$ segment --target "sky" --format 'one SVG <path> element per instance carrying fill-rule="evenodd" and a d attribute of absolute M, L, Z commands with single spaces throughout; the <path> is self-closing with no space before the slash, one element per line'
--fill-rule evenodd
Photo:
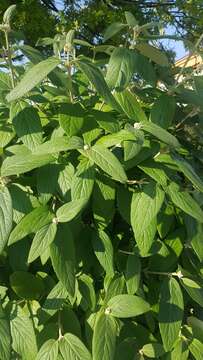
<path fill-rule="evenodd" d="M 164 45 L 168 48 L 172 49 L 176 54 L 176 60 L 177 60 L 185 56 L 186 55 L 186 51 L 184 47 L 184 45 L 182 41 L 171 40 L 171 39 L 169 40 L 165 39 L 167 40 L 162 40 L 163 45 Z M 174 35 L 175 33 L 175 27 L 174 27 L 171 25 L 170 25 L 165 29 L 165 33 L 167 34 Z M 63 10 L 63 1 L 61 0 L 55 0 L 56 7 L 60 10 Z"/>
<path fill-rule="evenodd" d="M 163 46 L 164 44 L 167 48 L 171 48 L 174 52 L 175 50 L 176 56 L 176 60 L 180 59 L 181 58 L 186 55 L 186 51 L 184 46 L 183 41 L 172 40 L 170 39 L 165 39 L 167 40 L 162 40 Z M 165 28 L 165 33 L 167 34 L 174 35 L 175 33 L 175 27 L 171 26 L 167 26 L 166 30 Z"/>

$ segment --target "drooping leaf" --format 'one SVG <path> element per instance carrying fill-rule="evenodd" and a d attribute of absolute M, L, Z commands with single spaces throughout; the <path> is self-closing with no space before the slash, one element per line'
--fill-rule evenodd
<path fill-rule="evenodd" d="M 135 254 L 130 254 L 128 257 L 126 266 L 126 270 L 125 275 L 127 288 L 128 294 L 133 295 L 138 291 L 140 282 L 140 279 L 141 265 L 139 257 Z"/>
<path fill-rule="evenodd" d="M 191 279 L 185 277 L 181 279 L 181 283 L 186 291 L 192 299 L 196 302 L 202 307 L 203 305 L 203 289 L 201 285 L 197 282 Z"/>
<path fill-rule="evenodd" d="M 86 199 L 87 202 L 91 195 L 93 189 L 94 183 L 95 171 L 94 166 L 91 161 L 90 161 L 86 158 L 84 158 L 80 163 L 78 166 L 77 170 L 72 180 L 71 187 L 71 196 L 72 200 L 78 200 L 82 198 Z"/>
<path fill-rule="evenodd" d="M 111 55 L 107 70 L 106 79 L 106 81 L 111 90 L 113 88 L 118 91 L 122 91 L 129 83 L 131 79 L 134 72 L 134 56 L 133 51 L 123 47 L 123 48 L 119 47 L 121 48 L 115 48 Z"/>
<path fill-rule="evenodd" d="M 12 200 L 10 194 L 6 186 L 1 186 L 0 189 L 0 254 L 3 251 L 7 243 L 12 227 L 13 215 L 12 204 Z"/>
<path fill-rule="evenodd" d="M 159 186 L 155 182 L 151 182 L 142 188 L 144 189 L 140 192 L 136 192 L 133 194 L 131 206 L 131 222 L 136 240 L 136 236 L 138 237 L 143 234 L 143 233 L 147 228 L 151 222 L 156 216 L 160 209 L 164 200 L 164 193 Z"/>
<path fill-rule="evenodd" d="M 99 261 L 101 265 L 104 269 L 108 275 L 113 275 L 114 273 L 113 250 L 113 247 L 111 241 L 111 240 L 107 234 L 107 233 L 102 230 L 97 231 L 99 232 L 94 232 L 93 234 L 92 241 L 93 247 L 95 254 Z"/>
<path fill-rule="evenodd" d="M 111 24 L 106 30 L 104 34 L 104 38 L 103 41 L 105 42 L 119 32 L 126 27 L 126 24 L 121 23 L 117 22 L 115 22 Z"/>
<path fill-rule="evenodd" d="M 168 58 L 167 57 L 164 53 L 155 47 L 146 43 L 140 43 L 136 45 L 136 49 L 137 49 L 145 56 L 149 58 L 153 61 L 159 65 L 164 66 L 169 66 Z"/>
<path fill-rule="evenodd" d="M 40 145 L 35 149 L 34 154 L 36 156 L 40 154 L 43 154 L 43 156 L 47 156 L 58 152 L 71 150 L 83 148 L 83 142 L 81 138 L 74 136 L 70 138 L 64 136 L 62 137 L 56 137 Z"/>
<path fill-rule="evenodd" d="M 170 183 L 170 184 L 167 189 L 167 193 L 168 193 L 173 203 L 187 214 L 191 216 L 200 222 L 203 222 L 203 212 L 199 205 L 188 192 L 184 191 L 179 191 L 179 187 L 174 183 Z"/>
<path fill-rule="evenodd" d="M 181 172 L 189 179 L 196 189 L 197 189 L 201 192 L 203 192 L 203 183 L 201 179 L 190 164 L 189 162 L 188 162 L 183 158 L 176 154 L 173 154 L 172 158 L 178 166 Z"/>
<path fill-rule="evenodd" d="M 94 327 L 92 351 L 93 353 L 93 359 L 98 360 L 113 360 L 114 358 L 116 342 L 117 329 L 117 325 L 115 319 L 110 315 L 106 315 L 106 314 L 102 312 L 102 313 L 98 314 L 96 320 L 95 327 Z"/>
<path fill-rule="evenodd" d="M 128 90 L 124 90 L 124 91 L 117 93 L 114 94 L 115 97 L 125 114 L 131 119 L 135 122 L 142 122 L 147 121 L 147 118 L 144 112 L 141 107 L 141 106 L 136 97 L 133 93 Z"/>
<path fill-rule="evenodd" d="M 25 95 L 37 85 L 53 70 L 60 64 L 60 60 L 53 57 L 51 57 L 47 59 L 42 61 L 27 71 L 21 80 L 15 88 L 8 94 L 6 98 L 8 102 L 10 102 L 18 99 L 23 97 Z"/>
<path fill-rule="evenodd" d="M 46 250 L 54 240 L 57 229 L 57 228 L 56 224 L 52 222 L 53 223 L 47 224 L 42 227 L 37 231 L 32 243 L 29 253 L 28 259 L 28 263 L 29 263 L 33 262 L 36 258 L 45 252 Z"/>
<path fill-rule="evenodd" d="M 50 245 L 51 259 L 54 270 L 58 278 L 66 289 L 71 300 L 75 294 L 75 251 L 73 237 L 70 229 L 68 224 L 60 224 L 60 226 L 58 225 L 55 241 Z"/>
<path fill-rule="evenodd" d="M 161 289 L 161 293 L 159 313 L 159 326 L 164 347 L 167 352 L 171 350 L 179 335 L 180 330 L 183 317 L 183 311 L 184 307 L 183 298 L 182 294 L 181 289 L 178 283 L 174 278 L 170 278 L 163 281 Z"/>
<path fill-rule="evenodd" d="M 162 94 L 155 102 L 152 107 L 150 117 L 152 122 L 158 125 L 163 128 L 167 129 L 172 123 L 175 114 L 176 104 L 175 98 L 171 96 L 164 94 Z"/>
<path fill-rule="evenodd" d="M 52 220 L 53 216 L 49 211 L 47 207 L 48 206 L 41 206 L 36 208 L 22 218 L 22 219 L 13 230 L 10 235 L 9 240 L 9 245 L 10 245 L 20 240 L 29 234 L 34 233 L 40 229 L 43 226 L 47 224 Z"/>
<path fill-rule="evenodd" d="M 21 174 L 27 172 L 28 172 L 38 167 L 40 167 L 52 162 L 55 160 L 53 156 L 48 154 L 32 154 L 28 154 L 11 156 L 6 158 L 3 163 L 1 169 L 1 175 L 4 176 L 9 176 L 17 174 Z"/>
<path fill-rule="evenodd" d="M 147 132 L 151 134 L 163 142 L 174 148 L 180 148 L 180 144 L 176 138 L 176 137 L 171 134 L 167 131 L 161 127 L 151 122 L 144 122 L 142 125 L 142 129 Z"/>
<path fill-rule="evenodd" d="M 92 63 L 88 61 L 84 60 L 79 60 L 77 63 L 88 79 L 93 85 L 98 93 L 99 93 L 106 102 L 106 103 L 110 105 L 115 109 L 119 109 L 119 106 L 116 101 L 107 85 L 107 84 L 100 70 Z"/>
<path fill-rule="evenodd" d="M 105 172 L 109 175 L 114 179 L 121 182 L 121 183 L 125 183 L 127 181 L 127 177 L 123 168 L 121 164 L 117 158 L 107 149 L 104 146 L 100 145 L 95 145 L 88 150 L 84 150 L 83 153 L 86 156 L 90 159 Z"/>
<path fill-rule="evenodd" d="M 97 178 L 94 186 L 92 200 L 92 204 L 93 214 L 94 218 L 98 225 L 102 227 L 106 225 L 110 222 L 114 215 L 115 211 L 115 185 L 112 180 L 104 176 L 98 176 L 97 174 Z"/>

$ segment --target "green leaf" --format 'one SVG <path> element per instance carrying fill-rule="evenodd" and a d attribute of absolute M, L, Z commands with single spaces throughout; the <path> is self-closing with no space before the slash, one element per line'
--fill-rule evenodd
<path fill-rule="evenodd" d="M 14 304 L 10 316 L 10 322 L 12 341 L 12 348 L 21 356 L 22 360 L 35 360 L 37 353 L 37 346 L 35 332 L 33 327 L 33 323 L 29 315 L 18 305 Z"/>
<path fill-rule="evenodd" d="M 121 91 L 128 86 L 129 83 L 133 75 L 135 66 L 134 65 L 134 55 L 133 51 L 123 47 L 119 47 L 121 48 L 115 48 L 112 53 L 110 59 L 107 70 L 106 79 L 106 81 L 110 89 L 116 89 L 117 91 Z"/>
<path fill-rule="evenodd" d="M 6 186 L 0 186 L 0 254 L 1 254 L 5 247 L 7 243 L 10 233 L 12 229 L 13 217 L 12 200 L 10 194 Z"/>
<path fill-rule="evenodd" d="M 86 205 L 87 199 L 85 198 L 80 198 L 82 199 L 74 200 L 70 201 L 70 202 L 63 205 L 57 210 L 56 215 L 58 222 L 68 222 L 75 218 L 81 211 L 84 207 Z"/>
<path fill-rule="evenodd" d="M 176 107 L 176 103 L 175 98 L 164 93 L 156 100 L 152 107 L 150 117 L 151 121 L 156 124 L 163 128 L 167 129 L 172 123 L 175 113 Z"/>
<path fill-rule="evenodd" d="M 123 275 L 117 274 L 112 277 L 110 274 L 110 280 L 108 284 L 107 285 L 106 291 L 105 300 L 104 304 L 107 304 L 109 300 L 113 297 L 117 295 L 123 294 L 126 290 L 125 285 L 125 279 Z"/>
<path fill-rule="evenodd" d="M 193 316 L 191 316 L 187 318 L 187 322 L 190 327 L 192 328 L 192 333 L 193 331 L 194 338 L 196 338 L 203 343 L 203 321 Z"/>
<path fill-rule="evenodd" d="M 180 287 L 178 283 L 174 278 L 170 278 L 163 281 L 161 289 L 161 294 L 159 312 L 159 326 L 164 347 L 166 351 L 170 351 L 174 345 L 179 335 L 182 323 L 184 306 L 182 293 Z"/>
<path fill-rule="evenodd" d="M 122 186 L 119 186 L 117 189 L 117 202 L 118 210 L 120 213 L 123 219 L 129 224 L 130 224 L 130 210 L 132 199 L 132 192 L 131 192 L 126 188 Z"/>
<path fill-rule="evenodd" d="M 136 49 L 140 51 L 143 55 L 151 59 L 151 60 L 159 65 L 164 66 L 169 66 L 168 58 L 167 57 L 164 53 L 165 52 L 161 51 L 157 48 L 146 43 L 139 43 L 141 44 L 136 44 Z"/>
<path fill-rule="evenodd" d="M 130 27 L 134 27 L 138 25 L 138 23 L 136 19 L 133 14 L 129 11 L 125 11 L 125 16 L 127 23 Z"/>
<path fill-rule="evenodd" d="M 201 179 L 197 174 L 191 165 L 183 158 L 177 154 L 173 154 L 172 157 L 175 162 L 179 168 L 182 173 L 189 179 L 196 189 L 197 189 L 201 192 L 203 192 L 203 183 Z"/>
<path fill-rule="evenodd" d="M 72 300 L 75 294 L 75 251 L 73 237 L 70 229 L 67 224 L 62 224 L 58 226 L 55 240 L 50 246 L 51 257 L 52 265 L 57 276 L 66 289 L 71 300 Z"/>
<path fill-rule="evenodd" d="M 15 136 L 15 134 L 13 130 L 10 126 L 6 125 L 2 125 L 1 127 L 0 125 L 0 148 L 3 148 L 7 146 Z"/>
<path fill-rule="evenodd" d="M 153 182 L 151 182 L 143 187 L 142 191 L 136 192 L 133 194 L 131 206 L 131 222 L 133 229 L 135 238 L 141 236 L 150 224 L 152 220 L 156 217 L 163 203 L 164 199 L 164 193 L 159 186 L 159 185 Z"/>
<path fill-rule="evenodd" d="M 10 245 L 24 238 L 26 235 L 37 232 L 41 227 L 51 222 L 53 215 L 51 214 L 46 206 L 41 206 L 36 208 L 22 218 L 22 219 L 13 230 L 10 235 L 9 241 L 9 245 Z"/>
<path fill-rule="evenodd" d="M 125 276 L 128 294 L 133 295 L 138 291 L 140 283 L 141 263 L 139 258 L 137 254 L 130 254 L 128 257 L 126 267 Z"/>
<path fill-rule="evenodd" d="M 77 315 L 74 310 L 70 307 L 66 305 L 63 305 L 63 307 L 60 314 L 61 314 L 61 320 L 62 326 L 64 333 L 68 332 L 73 334 L 81 338 L 81 326 L 78 318 Z"/>
<path fill-rule="evenodd" d="M 96 144 L 98 145 L 102 145 L 106 147 L 111 147 L 121 143 L 126 140 L 130 140 L 135 141 L 136 139 L 134 134 L 127 130 L 123 129 L 116 133 L 110 134 L 109 134 L 98 139 Z"/>
<path fill-rule="evenodd" d="M 0 302 L 0 358 L 3 360 L 10 360 L 11 356 L 11 343 L 12 339 L 11 338 L 9 322 L 6 316 L 2 307 L 2 305 Z"/>
<path fill-rule="evenodd" d="M 162 345 L 154 342 L 154 343 L 145 344 L 141 350 L 144 355 L 150 358 L 156 358 L 156 359 L 162 356 L 165 352 Z"/>
<path fill-rule="evenodd" d="M 203 290 L 202 286 L 195 281 L 191 279 L 185 277 L 181 279 L 181 283 L 186 291 L 192 299 L 202 307 L 203 307 Z"/>
<path fill-rule="evenodd" d="M 93 336 L 93 343 L 92 347 L 93 359 L 98 360 L 114 360 L 115 348 L 116 344 L 117 326 L 115 319 L 112 316 L 104 314 L 102 311 L 101 313 L 97 315 Z"/>
<path fill-rule="evenodd" d="M 40 322 L 44 323 L 60 309 L 63 307 L 61 306 L 65 303 L 67 296 L 68 298 L 68 293 L 66 289 L 62 284 L 61 282 L 58 282 L 52 289 L 48 295 L 41 309 L 40 308 L 39 316 Z"/>
<path fill-rule="evenodd" d="M 70 138 L 66 137 L 56 137 L 40 145 L 35 149 L 33 157 L 34 156 L 38 156 L 42 153 L 45 158 L 47 156 L 58 152 L 71 150 L 83 148 L 83 142 L 81 138 L 74 136 Z"/>
<path fill-rule="evenodd" d="M 21 80 L 15 88 L 8 94 L 6 98 L 8 102 L 10 102 L 18 99 L 23 97 L 25 95 L 37 85 L 53 70 L 59 65 L 61 61 L 60 60 L 53 57 L 51 57 L 46 59 L 35 65 L 27 71 Z"/>
<path fill-rule="evenodd" d="M 91 354 L 89 352 L 85 346 L 79 338 L 74 335 L 70 333 L 68 333 L 64 335 L 59 344 L 59 348 L 63 359 L 65 360 L 69 359 L 80 360 L 92 360 Z"/>
<path fill-rule="evenodd" d="M 30 273 L 21 271 L 15 271 L 10 277 L 10 283 L 11 287 L 16 294 L 21 298 L 28 300 L 31 300 L 39 298 L 43 293 L 44 289 L 44 285 L 42 280 L 38 277 L 37 277 Z"/>
<path fill-rule="evenodd" d="M 56 224 L 55 223 L 51 223 L 45 225 L 39 229 L 36 233 L 31 246 L 28 257 L 28 263 L 31 263 L 38 257 L 42 255 L 54 240 L 56 234 L 57 228 Z"/>
<path fill-rule="evenodd" d="M 20 104 L 16 104 L 12 106 L 14 107 L 13 111 L 14 113 L 12 117 L 12 121 L 14 126 L 14 128 L 19 138 L 24 144 L 26 146 L 32 151 L 40 144 L 42 143 L 42 127 L 41 125 L 40 118 L 37 111 L 34 107 L 26 107 L 23 109 L 18 105 Z"/>
<path fill-rule="evenodd" d="M 87 311 L 89 309 L 92 311 L 94 311 L 96 306 L 96 298 L 94 286 L 93 281 L 91 277 L 85 274 L 82 274 L 79 278 L 78 284 L 79 286 L 79 292 L 78 301 L 80 298 L 80 305 L 84 311 Z"/>
<path fill-rule="evenodd" d="M 147 118 L 144 112 L 141 107 L 140 103 L 138 101 L 136 96 L 128 90 L 125 90 L 119 93 L 115 93 L 114 95 L 117 101 L 126 115 L 135 122 L 143 122 L 147 121 Z"/>
<path fill-rule="evenodd" d="M 203 261 L 203 249 L 202 245 L 203 231 L 203 224 L 198 222 L 194 219 L 189 216 L 185 215 L 184 218 L 187 231 L 187 239 L 188 241 L 191 245 L 194 251 L 201 262 Z"/>
<path fill-rule="evenodd" d="M 29 154 L 20 155 L 16 155 L 8 157 L 4 160 L 1 169 L 1 176 L 8 176 L 25 173 L 30 171 L 38 167 L 44 166 L 45 165 L 55 160 L 53 156 L 48 154 L 36 154 L 38 155 L 27 153 Z"/>
<path fill-rule="evenodd" d="M 114 182 L 110 179 L 104 176 L 98 176 L 97 174 L 97 178 L 94 185 L 92 200 L 92 205 L 93 215 L 95 220 L 100 227 L 104 226 L 109 224 L 113 217 L 115 212 L 115 186 Z"/>
<path fill-rule="evenodd" d="M 162 185 L 163 187 L 166 186 L 167 186 L 167 182 L 168 178 L 167 174 L 163 165 L 159 163 L 157 163 L 151 159 L 150 160 L 146 160 L 141 163 L 141 164 L 137 166 L 145 173 L 158 183 Z"/>
<path fill-rule="evenodd" d="M 186 213 L 194 218 L 199 222 L 203 222 L 203 212 L 199 205 L 192 197 L 188 192 L 184 191 L 179 191 L 179 187 L 174 183 L 172 183 L 168 186 L 167 190 L 167 194 L 168 193 L 173 203 L 182 210 Z"/>
<path fill-rule="evenodd" d="M 81 129 L 83 125 L 84 120 L 85 112 L 80 103 L 71 104 L 67 103 L 65 103 L 60 106 L 59 113 L 59 119 L 60 125 L 64 130 L 68 136 L 72 136 L 77 134 Z"/>
<path fill-rule="evenodd" d="M 12 18 L 16 8 L 16 5 L 12 5 L 10 6 L 9 6 L 6 10 L 3 15 L 3 24 L 11 25 L 10 24 L 10 22 Z"/>
<path fill-rule="evenodd" d="M 164 129 L 157 125 L 153 123 L 149 122 L 143 122 L 142 125 L 142 129 L 147 132 L 151 134 L 163 142 L 167 144 L 172 147 L 176 148 L 180 148 L 180 145 L 178 141 L 174 136 Z"/>
<path fill-rule="evenodd" d="M 77 63 L 88 79 L 93 85 L 98 93 L 100 94 L 106 103 L 110 105 L 114 108 L 116 109 L 120 109 L 120 108 L 112 94 L 103 76 L 101 71 L 92 63 L 86 60 L 78 60 Z"/>
<path fill-rule="evenodd" d="M 108 301 L 107 307 L 105 311 L 106 314 L 109 314 L 115 317 L 121 318 L 125 318 L 134 317 L 140 315 L 149 311 L 150 307 L 148 303 L 143 299 L 142 298 L 135 295 L 128 295 L 124 294 L 122 295 L 118 295 L 112 298 Z"/>
<path fill-rule="evenodd" d="M 110 25 L 109 26 L 106 30 L 104 34 L 103 42 L 105 42 L 119 32 L 126 27 L 126 24 L 121 23 L 117 22 L 115 22 Z"/>
<path fill-rule="evenodd" d="M 90 159 L 105 172 L 109 175 L 114 179 L 121 182 L 121 183 L 125 183 L 127 181 L 127 177 L 123 168 L 121 164 L 115 155 L 103 146 L 101 145 L 95 145 L 89 149 L 82 152 L 82 153 Z"/>
<path fill-rule="evenodd" d="M 114 273 L 113 250 L 113 247 L 111 241 L 111 240 L 107 234 L 102 230 L 98 230 L 98 232 L 94 232 L 93 234 L 92 241 L 93 248 L 96 256 L 101 265 L 104 269 L 108 275 L 113 275 Z"/>
<path fill-rule="evenodd" d="M 94 183 L 95 171 L 94 166 L 91 161 L 88 160 L 90 159 L 84 158 L 79 164 L 76 171 L 74 176 L 73 177 L 71 185 L 71 196 L 72 200 L 85 199 L 88 201 L 91 195 L 93 189 Z"/>
<path fill-rule="evenodd" d="M 197 339 L 193 339 L 191 343 L 189 345 L 189 349 L 192 354 L 196 360 L 200 360 L 202 359 L 203 349 L 203 343 L 201 342 Z"/>
<path fill-rule="evenodd" d="M 44 343 L 40 349 L 37 355 L 36 360 L 57 360 L 58 354 L 58 341 L 52 340 L 54 339 L 50 339 Z"/>
<path fill-rule="evenodd" d="M 151 250 L 153 249 L 153 245 L 155 245 L 154 239 L 155 241 L 155 236 L 157 228 L 157 219 L 155 216 L 151 221 L 150 223 L 143 232 L 142 234 L 136 236 L 136 242 L 138 246 L 140 253 L 141 256 L 144 257 L 149 255 Z"/>

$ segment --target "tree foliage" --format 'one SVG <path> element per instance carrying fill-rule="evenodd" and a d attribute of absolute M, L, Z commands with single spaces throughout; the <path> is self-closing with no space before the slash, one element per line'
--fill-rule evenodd
<path fill-rule="evenodd" d="M 153 359 L 202 359 L 203 294 L 202 285 L 203 188 L 202 173 L 203 146 L 202 139 L 202 99 L 203 77 L 183 68 L 175 72 L 165 52 L 161 51 L 150 42 L 151 36 L 145 29 L 153 29 L 158 25 L 152 22 L 139 27 L 132 13 L 126 12 L 123 24 L 113 23 L 105 30 L 104 39 L 109 43 L 95 46 L 77 38 L 73 29 L 55 38 L 41 38 L 40 46 L 49 47 L 49 56 L 28 45 L 11 42 L 11 31 L 16 9 L 12 5 L 4 14 L 0 29 L 7 45 L 2 50 L 0 81 L 0 162 L 1 167 L 0 204 L 0 358 L 4 360 L 16 359 L 115 360 Z M 15 66 L 13 60 L 21 53 L 28 59 Z M 111 43 L 111 36 L 120 34 L 120 46 Z M 199 53 L 197 45 L 194 50 Z"/>

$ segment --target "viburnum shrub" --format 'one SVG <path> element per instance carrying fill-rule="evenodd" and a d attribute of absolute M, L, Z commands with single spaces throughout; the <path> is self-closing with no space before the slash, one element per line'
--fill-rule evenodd
<path fill-rule="evenodd" d="M 52 38 L 40 39 L 37 45 L 41 51 L 13 40 L 15 34 L 11 29 L 11 16 L 15 7 L 11 6 L 4 15 L 0 29 L 5 38 L 5 44 L 1 51 L 0 96 L 0 145 L 1 167 L 0 210 L 0 359 L 46 360 L 134 360 L 151 358 L 168 360 L 203 359 L 203 266 L 203 212 L 202 149 L 203 141 L 202 120 L 203 76 L 195 76 L 193 69 L 183 67 L 181 71 L 170 64 L 166 55 L 155 47 L 153 42 L 163 36 L 157 35 L 156 22 L 140 26 L 131 13 L 126 13 L 126 23 L 114 23 L 106 31 L 103 39 L 109 43 L 95 46 L 77 38 L 74 30 Z M 121 40 L 125 45 L 114 48 L 108 39 L 122 30 Z M 192 50 L 198 51 L 199 41 Z"/>

